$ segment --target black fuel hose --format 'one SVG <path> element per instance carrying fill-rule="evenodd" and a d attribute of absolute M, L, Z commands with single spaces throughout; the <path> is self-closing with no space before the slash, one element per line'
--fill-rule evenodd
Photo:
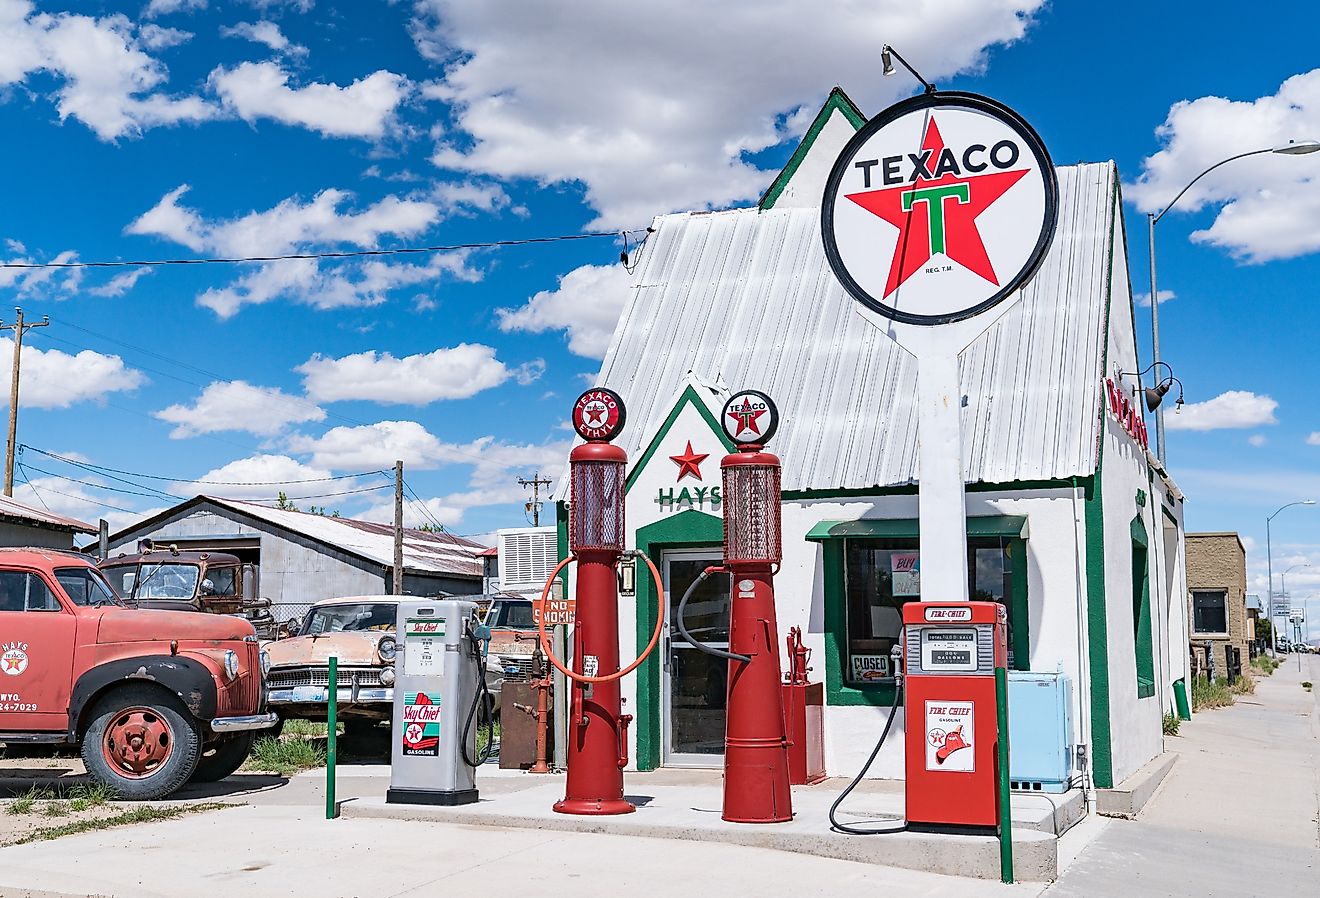
<path fill-rule="evenodd" d="M 495 741 L 493 703 L 486 679 L 486 662 L 485 653 L 479 646 L 479 640 L 469 631 L 467 638 L 470 652 L 476 660 L 479 672 L 478 686 L 467 714 L 460 743 L 463 759 L 470 767 L 477 768 L 486 762 L 492 755 Z M 472 725 L 480 706 L 481 718 L 478 722 L 479 727 L 483 724 L 488 728 L 488 739 L 485 747 L 477 752 L 475 761 L 468 748 Z"/>
<path fill-rule="evenodd" d="M 836 818 L 837 809 L 864 777 L 877 757 L 890 731 L 896 715 L 898 703 L 902 692 L 901 684 L 896 684 L 894 700 L 890 707 L 889 715 L 880 737 L 865 764 L 853 780 L 838 796 L 830 807 L 828 815 L 832 831 L 854 835 L 880 835 L 901 833 L 907 829 L 906 821 L 896 827 L 880 829 L 855 827 L 839 823 Z"/>
<path fill-rule="evenodd" d="M 684 639 L 695 648 L 707 654 L 724 659 L 747 663 L 751 661 L 751 657 L 712 647 L 695 639 L 687 630 L 684 620 L 685 606 L 696 589 L 709 575 L 709 571 L 703 570 L 685 592 L 677 608 L 676 615 L 676 622 L 679 630 Z"/>

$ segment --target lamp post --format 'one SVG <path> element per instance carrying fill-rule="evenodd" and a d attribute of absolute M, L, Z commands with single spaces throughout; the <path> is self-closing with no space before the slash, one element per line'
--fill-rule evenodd
<path fill-rule="evenodd" d="M 1275 627 L 1274 604 L 1274 595 L 1272 575 L 1272 555 L 1270 525 L 1274 517 L 1286 509 L 1298 505 L 1313 506 L 1317 504 L 1315 499 L 1307 499 L 1286 504 L 1267 517 L 1267 544 L 1268 610 L 1270 624 L 1271 644 L 1271 653 L 1277 655 L 1277 636 Z"/>
<path fill-rule="evenodd" d="M 1230 162 L 1251 156 L 1269 153 L 1284 155 L 1305 155 L 1320 151 L 1320 141 L 1306 140 L 1269 148 L 1260 149 L 1231 156 L 1211 166 L 1200 173 L 1179 192 L 1170 203 L 1157 213 L 1148 213 L 1148 220 L 1152 330 L 1152 354 L 1154 364 L 1161 362 L 1159 332 L 1159 306 L 1155 244 L 1155 226 L 1173 207 L 1190 188 L 1212 171 Z M 1157 456 L 1163 466 L 1166 453 L 1163 408 L 1156 408 L 1156 428 Z"/>

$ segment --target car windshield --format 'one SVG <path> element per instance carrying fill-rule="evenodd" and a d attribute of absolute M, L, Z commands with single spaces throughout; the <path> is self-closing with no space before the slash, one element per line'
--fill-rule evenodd
<path fill-rule="evenodd" d="M 137 598 L 166 598 L 191 599 L 195 594 L 199 573 L 197 565 L 173 563 L 152 563 L 144 562 L 141 566 L 135 593 Z"/>
<path fill-rule="evenodd" d="M 102 578 L 99 573 L 89 568 L 79 567 L 55 568 L 56 579 L 64 591 L 75 604 L 83 606 L 90 605 L 95 606 L 111 604 L 117 604 L 117 599 L 107 583 Z"/>
<path fill-rule="evenodd" d="M 307 626 L 298 634 L 314 636 L 347 631 L 382 631 L 395 629 L 396 605 L 392 603 L 352 603 L 320 606 L 312 609 L 308 617 Z"/>
<path fill-rule="evenodd" d="M 490 612 L 487 617 L 488 625 L 493 628 L 517 630 L 533 630 L 538 629 L 533 614 L 533 604 L 529 602 L 496 600 L 493 604 Z"/>

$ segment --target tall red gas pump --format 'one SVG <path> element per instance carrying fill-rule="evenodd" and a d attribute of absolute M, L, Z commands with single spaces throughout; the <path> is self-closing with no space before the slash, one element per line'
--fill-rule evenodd
<path fill-rule="evenodd" d="M 684 606 L 697 585 L 690 587 L 678 609 L 677 620 L 681 634 L 698 649 L 728 659 L 723 814 L 724 821 L 747 823 L 772 823 L 792 820 L 788 743 L 782 688 L 773 578 L 781 559 L 781 466 L 778 458 L 763 449 L 777 427 L 778 414 L 771 399 L 763 393 L 748 390 L 734 395 L 725 405 L 720 422 L 738 450 L 722 459 L 725 570 L 729 572 L 731 585 L 729 652 L 703 645 L 690 636 L 683 621 Z M 718 569 L 705 570 L 696 583 Z"/>
<path fill-rule="evenodd" d="M 634 670 L 657 645 L 664 622 L 664 593 L 658 570 L 645 554 L 625 552 L 625 476 L 627 453 L 610 443 L 621 431 L 627 414 L 620 395 L 605 388 L 593 388 L 581 394 L 573 408 L 573 427 L 586 442 L 574 448 L 570 455 L 569 555 L 557 565 L 546 582 L 538 608 L 539 636 L 544 654 L 571 682 L 567 747 L 567 777 L 565 798 L 554 805 L 555 812 L 592 815 L 624 814 L 636 810 L 623 796 L 623 769 L 628 765 L 627 730 L 632 715 L 621 715 L 620 679 Z M 659 610 L 656 629 L 646 649 L 627 667 L 619 669 L 617 565 L 625 554 L 638 554 L 645 560 L 656 585 Z M 577 560 L 576 601 L 571 669 L 552 653 L 545 627 L 544 606 L 557 576 L 573 560 Z"/>
<path fill-rule="evenodd" d="M 1001 823 L 998 759 L 998 708 L 995 669 L 1007 666 L 1006 612 L 1001 603 L 973 602 L 914 602 L 903 605 L 906 727 L 906 817 L 909 830 L 994 834 Z"/>

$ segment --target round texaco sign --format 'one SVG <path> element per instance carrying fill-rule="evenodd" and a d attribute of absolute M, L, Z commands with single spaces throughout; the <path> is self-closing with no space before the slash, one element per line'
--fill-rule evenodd
<path fill-rule="evenodd" d="M 1040 137 L 1016 112 L 989 98 L 961 92 L 937 92 L 902 101 L 869 120 L 848 143 L 832 169 L 822 201 L 822 234 L 827 258 L 840 283 L 859 303 L 892 320 L 919 325 L 943 325 L 979 314 L 1006 300 L 1033 276 L 1043 260 L 1056 228 L 1059 191 L 1054 167 Z"/>
<path fill-rule="evenodd" d="M 753 390 L 744 390 L 733 395 L 724 406 L 721 418 L 721 423 L 725 433 L 736 445 L 765 445 L 774 434 L 778 425 L 778 413 L 775 405 L 767 394 Z"/>
<path fill-rule="evenodd" d="M 580 395 L 574 405 L 573 414 L 573 423 L 575 431 L 584 439 L 591 441 L 612 441 L 623 428 L 626 416 L 626 411 L 623 401 L 619 395 L 610 389 L 597 387 L 588 390 Z"/>

